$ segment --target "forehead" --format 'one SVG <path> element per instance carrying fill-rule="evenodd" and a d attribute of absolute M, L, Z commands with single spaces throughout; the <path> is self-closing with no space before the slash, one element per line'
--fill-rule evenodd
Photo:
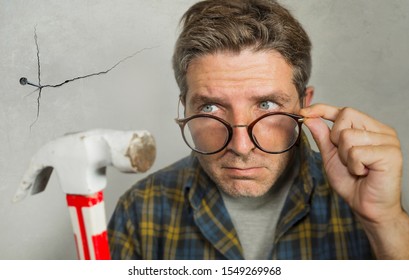
<path fill-rule="evenodd" d="M 199 94 L 211 95 L 221 91 L 224 94 L 261 94 L 275 92 L 282 92 L 291 95 L 297 96 L 296 88 L 293 82 L 293 69 L 277 51 L 262 51 L 244 50 L 239 53 L 221 52 L 201 56 L 192 60 L 187 70 L 188 97 Z"/>

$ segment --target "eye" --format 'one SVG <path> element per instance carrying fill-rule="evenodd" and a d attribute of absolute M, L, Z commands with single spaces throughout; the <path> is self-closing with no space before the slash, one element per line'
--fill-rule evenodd
<path fill-rule="evenodd" d="M 270 101 L 264 101 L 259 104 L 260 109 L 265 110 L 272 110 L 277 108 L 278 106 L 279 105 L 274 102 Z"/>
<path fill-rule="evenodd" d="M 201 109 L 201 111 L 204 113 L 212 113 L 218 110 L 218 107 L 216 105 L 212 104 L 208 104 L 204 105 Z"/>

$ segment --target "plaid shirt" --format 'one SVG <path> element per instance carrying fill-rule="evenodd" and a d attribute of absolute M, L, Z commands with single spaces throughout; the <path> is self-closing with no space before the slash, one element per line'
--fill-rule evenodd
<path fill-rule="evenodd" d="M 191 155 L 156 173 L 137 183 L 121 197 L 108 226 L 111 254 L 113 259 L 243 259 L 242 248 L 237 234 L 218 190 L 214 183 L 203 170 L 195 156 Z M 330 188 L 324 174 L 320 155 L 311 150 L 304 135 L 300 147 L 301 162 L 300 172 L 290 190 L 279 219 L 274 240 L 274 248 L 270 255 L 271 259 L 369 259 L 373 258 L 367 237 L 348 205 Z"/>

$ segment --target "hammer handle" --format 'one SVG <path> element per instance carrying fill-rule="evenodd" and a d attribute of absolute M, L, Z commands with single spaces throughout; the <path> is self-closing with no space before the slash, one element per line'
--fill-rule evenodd
<path fill-rule="evenodd" d="M 67 194 L 67 202 L 70 214 L 78 256 L 78 259 L 93 260 L 105 260 L 110 259 L 110 254 L 108 242 L 106 226 L 105 209 L 103 198 L 103 192 L 101 191 L 91 195 L 77 195 Z"/>

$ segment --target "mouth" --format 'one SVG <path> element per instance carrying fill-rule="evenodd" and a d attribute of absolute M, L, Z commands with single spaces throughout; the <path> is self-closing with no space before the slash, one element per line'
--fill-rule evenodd
<path fill-rule="evenodd" d="M 223 167 L 224 173 L 234 178 L 253 178 L 259 175 L 263 168 L 261 167 L 244 167 L 246 168 L 240 167 Z"/>

